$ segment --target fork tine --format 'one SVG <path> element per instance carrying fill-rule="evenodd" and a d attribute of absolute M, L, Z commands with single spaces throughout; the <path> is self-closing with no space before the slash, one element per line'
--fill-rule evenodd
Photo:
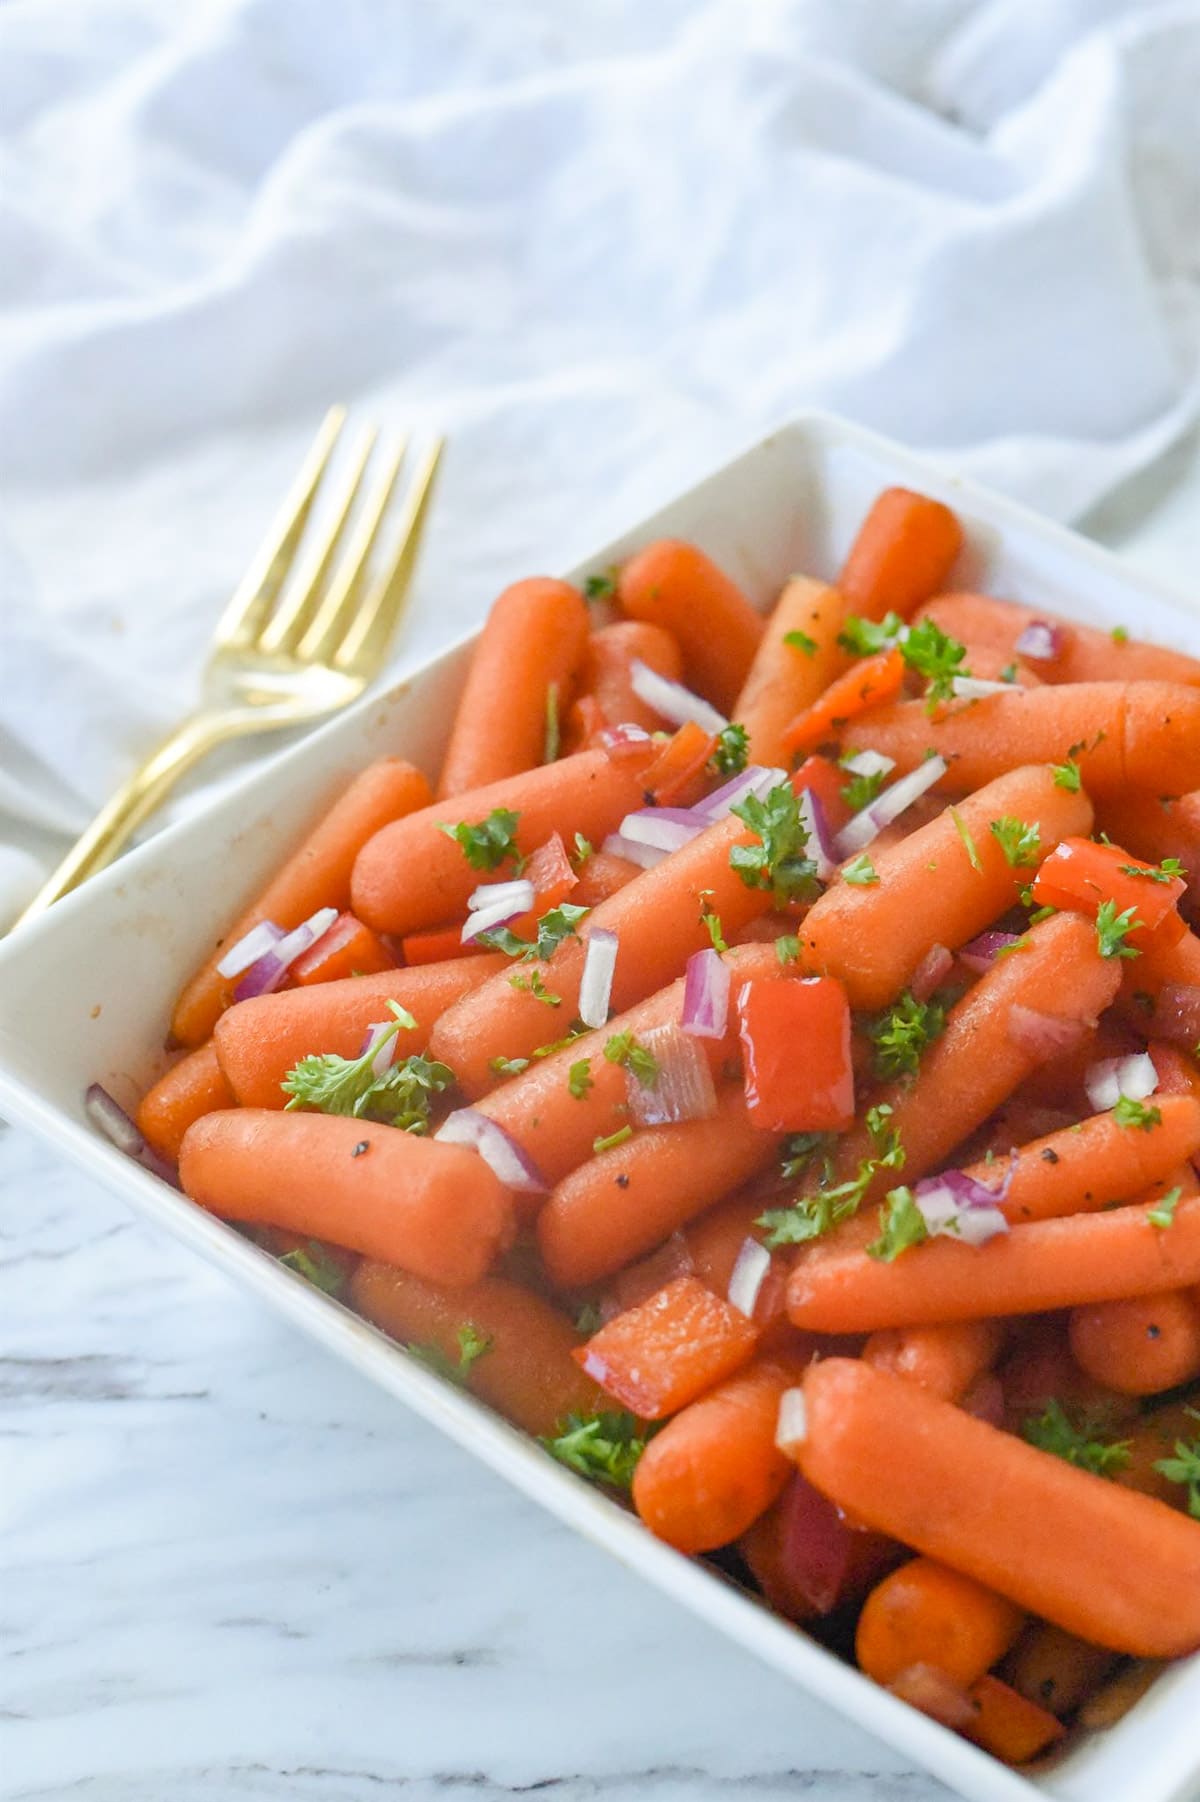
<path fill-rule="evenodd" d="M 268 619 L 258 638 L 258 649 L 265 653 L 287 653 L 295 650 L 314 614 L 338 545 L 343 535 L 361 485 L 363 476 L 378 436 L 375 428 L 368 428 L 360 437 L 352 467 L 345 482 L 332 517 L 318 542 L 306 557 L 303 572 L 297 575 L 290 591 Z"/>
<path fill-rule="evenodd" d="M 435 439 L 423 456 L 405 500 L 398 543 L 387 566 L 379 572 L 368 595 L 351 620 L 334 659 L 339 668 L 356 670 L 369 678 L 380 667 L 397 624 L 412 575 L 435 476 L 445 441 L 440 437 Z"/>
<path fill-rule="evenodd" d="M 319 608 L 296 648 L 296 656 L 305 663 L 331 663 L 338 646 L 355 612 L 368 558 L 376 540 L 404 458 L 407 440 L 402 440 L 385 462 L 383 474 L 363 504 L 350 535 L 349 542 Z"/>
<path fill-rule="evenodd" d="M 340 404 L 331 406 L 268 534 L 253 557 L 219 621 L 214 635 L 218 646 L 252 645 L 280 590 L 310 512 L 317 489 L 346 417 L 346 408 Z"/>

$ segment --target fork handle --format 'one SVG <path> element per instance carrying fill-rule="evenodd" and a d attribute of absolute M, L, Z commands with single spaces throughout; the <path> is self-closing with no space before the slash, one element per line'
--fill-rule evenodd
<path fill-rule="evenodd" d="M 137 768 L 115 792 L 13 925 L 19 926 L 45 911 L 51 904 L 110 863 L 151 813 L 156 809 L 181 777 L 228 735 L 218 715 L 201 711 L 189 717 Z"/>

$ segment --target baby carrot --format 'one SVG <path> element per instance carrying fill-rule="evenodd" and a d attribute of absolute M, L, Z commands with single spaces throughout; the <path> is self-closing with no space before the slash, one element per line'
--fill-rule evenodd
<path fill-rule="evenodd" d="M 1156 1395 L 1200 1376 L 1200 1300 L 1193 1291 L 1175 1290 L 1094 1303 L 1072 1309 L 1069 1325 L 1070 1346 L 1077 1363 L 1092 1378 L 1123 1394 Z"/>
<path fill-rule="evenodd" d="M 437 791 L 441 800 L 514 777 L 543 763 L 549 719 L 565 717 L 587 647 L 589 623 L 586 605 L 578 591 L 566 582 L 534 576 L 511 585 L 494 601 L 472 655 L 469 671 L 459 699 Z"/>
<path fill-rule="evenodd" d="M 853 1515 L 1089 1641 L 1140 1656 L 1175 1656 L 1200 1647 L 1200 1525 L 999 1430 L 899 1379 L 855 1360 L 828 1359 L 808 1367 L 802 1387 L 803 1408 L 781 1405 L 781 1443 L 812 1483 Z M 900 1481 L 880 1482 L 880 1470 L 903 1473 Z"/>
<path fill-rule="evenodd" d="M 872 1331 L 884 1327 L 1029 1313 L 1150 1294 L 1200 1282 L 1200 1194 L 1179 1201 L 1170 1227 L 1157 1227 L 1141 1205 L 1041 1221 L 1018 1227 L 978 1248 L 940 1236 L 885 1262 L 858 1250 L 822 1249 L 822 1255 L 798 1260 L 788 1281 L 788 1313 L 795 1325 L 819 1332 Z"/>
<path fill-rule="evenodd" d="M 769 619 L 731 716 L 746 728 L 750 763 L 773 767 L 786 763 L 783 731 L 798 714 L 815 704 L 831 682 L 845 670 L 850 656 L 837 642 L 848 610 L 838 590 L 806 576 L 793 576 L 784 588 Z"/>
<path fill-rule="evenodd" d="M 213 1043 L 209 1042 L 188 1054 L 169 1068 L 144 1095 L 136 1111 L 136 1123 L 152 1149 L 169 1162 L 176 1162 L 184 1134 L 193 1121 L 208 1113 L 235 1106 L 235 1097 L 219 1065 Z"/>
<path fill-rule="evenodd" d="M 608 1406 L 602 1392 L 584 1376 L 571 1354 L 579 1339 L 569 1319 L 530 1289 L 500 1276 L 486 1277 L 471 1286 L 449 1289 L 437 1286 L 391 1264 L 365 1260 L 351 1278 L 347 1300 L 355 1310 L 400 1343 L 433 1347 L 453 1363 L 461 1356 L 460 1332 L 469 1327 L 486 1348 L 470 1366 L 464 1386 L 527 1432 L 539 1436 L 553 1434 L 568 1413 L 591 1414 Z"/>
<path fill-rule="evenodd" d="M 671 539 L 654 542 L 634 554 L 620 569 L 617 591 L 619 606 L 628 617 L 655 622 L 673 633 L 682 651 L 686 683 L 725 712 L 732 706 L 745 679 L 764 629 L 764 620 L 733 581 L 695 545 Z"/>
<path fill-rule="evenodd" d="M 575 904 L 593 908 L 597 906 L 641 874 L 640 867 L 627 859 L 611 853 L 594 850 L 585 860 L 579 869 L 579 880 L 572 897 Z"/>
<path fill-rule="evenodd" d="M 855 1008 L 874 1011 L 893 1001 L 909 983 L 932 942 L 955 950 L 986 928 L 1011 905 L 1040 862 L 1064 836 L 1089 832 L 1093 813 L 1086 795 L 1057 788 L 1049 767 L 1030 764 L 1003 775 L 964 799 L 952 815 L 947 809 L 887 850 L 871 847 L 869 853 L 878 881 L 866 887 L 841 882 L 827 889 L 810 910 L 801 929 L 805 967 L 840 977 Z M 1022 840 L 1015 866 L 991 829 L 994 822 L 1014 821 L 1034 831 Z"/>
<path fill-rule="evenodd" d="M 856 1627 L 855 1654 L 859 1668 L 884 1686 L 912 1664 L 933 1665 L 959 1684 L 969 1685 L 1000 1660 L 1019 1635 L 1026 1617 L 1004 1596 L 933 1558 L 917 1557 L 885 1577 L 867 1596 Z"/>
<path fill-rule="evenodd" d="M 1114 1654 L 1050 1624 L 1033 1622 L 1009 1655 L 1005 1667 L 1006 1678 L 1016 1692 L 1058 1717 L 1069 1715 L 1114 1668 Z"/>
<path fill-rule="evenodd" d="M 779 1142 L 750 1123 L 740 1082 L 723 1085 L 716 1117 L 638 1130 L 628 1141 L 583 1162 L 559 1183 L 537 1216 L 537 1232 L 542 1261 L 553 1282 L 562 1289 L 582 1288 L 614 1273 L 657 1244 L 736 1185 L 769 1166 L 776 1156 Z"/>
<path fill-rule="evenodd" d="M 1016 648 L 1018 638 L 1032 623 L 1043 622 L 1054 627 L 1059 649 L 1053 659 L 1033 659 L 1028 665 L 1045 681 L 1056 683 L 1144 680 L 1200 685 L 1200 661 L 1180 652 L 1064 619 L 1040 609 L 965 591 L 937 596 L 919 609 L 919 619 L 931 618 L 947 635 L 972 645 L 979 643 L 994 649 L 1006 661 L 1024 656 Z M 980 673 L 968 656 L 972 674 Z"/>
<path fill-rule="evenodd" d="M 584 1371 L 621 1405 L 644 1419 L 660 1419 L 674 1413 L 749 1362 L 758 1343 L 758 1329 L 742 1314 L 706 1289 L 693 1275 L 676 1279 L 636 1306 L 613 1318 L 573 1355 Z"/>
<path fill-rule="evenodd" d="M 1098 1114 L 1017 1148 L 1009 1160 L 980 1161 L 967 1167 L 968 1174 L 988 1186 L 998 1187 L 1002 1176 L 1009 1182 L 1006 1197 L 999 1205 L 1013 1225 L 1107 1207 L 1131 1198 L 1200 1151 L 1200 1102 L 1189 1095 L 1155 1096 L 1154 1106 L 1160 1118 L 1145 1129 L 1123 1127 L 1111 1112 Z"/>
<path fill-rule="evenodd" d="M 650 1441 L 637 1467 L 632 1486 L 633 1503 L 641 1519 L 656 1536 L 684 1552 L 700 1553 L 728 1544 L 751 1526 L 781 1492 L 793 1467 L 774 1442 L 780 1396 L 800 1375 L 800 1365 L 765 1357 L 746 1367 L 683 1409 Z"/>
<path fill-rule="evenodd" d="M 513 987 L 513 971 L 496 975 L 440 1021 L 431 1041 L 432 1054 L 455 1069 L 464 1092 L 473 1099 L 495 1085 L 492 1059 L 525 1057 L 563 1032 L 577 1010 L 587 937 L 601 927 L 616 933 L 618 946 L 611 998 L 612 1009 L 622 1012 L 675 978 L 691 953 L 712 943 L 702 917 L 706 911 L 720 916 L 727 938 L 747 921 L 769 910 L 771 891 L 747 886 L 729 862 L 733 846 L 758 842 L 735 815 L 708 829 L 599 905 L 580 928 L 580 936 L 566 939 L 547 963 L 532 962 L 515 973 L 531 986 Z M 560 1001 L 553 1010 L 538 998 L 535 978 Z"/>
<path fill-rule="evenodd" d="M 680 681 L 683 661 L 677 641 L 665 627 L 643 620 L 623 620 L 593 632 L 587 640 L 580 677 L 580 699 L 570 713 L 568 743 L 573 750 L 596 742 L 601 730 L 623 724 L 635 724 L 651 732 L 665 725 L 662 716 L 637 694 L 633 686 L 633 663 L 640 662 L 669 680 Z"/>
<path fill-rule="evenodd" d="M 958 1402 L 982 1374 L 992 1368 L 1003 1342 L 1003 1328 L 993 1320 L 968 1320 L 946 1323 L 885 1329 L 872 1333 L 863 1348 L 863 1358 L 876 1367 L 906 1378 L 943 1400 Z"/>
<path fill-rule="evenodd" d="M 1087 683 L 1013 691 L 951 706 L 931 719 L 922 700 L 898 701 L 850 721 L 840 737 L 846 749 L 873 748 L 895 759 L 901 773 L 917 767 L 930 747 L 945 756 L 950 767 L 939 786 L 948 793 L 967 793 L 1015 766 L 1037 760 L 1061 765 L 1069 758 L 1078 763 L 1084 787 L 1099 802 L 1135 786 L 1156 794 L 1200 787 L 1200 694 L 1186 686 L 1159 682 Z"/>
<path fill-rule="evenodd" d="M 835 739 L 862 714 L 874 719 L 878 708 L 898 694 L 904 681 L 905 665 L 900 651 L 892 647 L 857 661 L 841 675 L 835 677 L 819 697 L 801 709 L 779 732 L 779 741 L 785 753 L 791 756 L 804 755 L 827 739 Z"/>
<path fill-rule="evenodd" d="M 221 1012 L 231 1004 L 240 977 L 222 978 L 216 969 L 225 952 L 266 919 L 290 931 L 325 905 L 345 909 L 350 901 L 351 871 L 359 850 L 381 827 L 427 805 L 431 794 L 424 774 L 400 759 L 382 759 L 361 772 L 329 808 L 256 899 L 229 927 L 215 949 L 184 989 L 177 1002 L 172 1022 L 172 1035 L 182 1045 L 196 1047 L 209 1037 Z"/>
<path fill-rule="evenodd" d="M 448 925 L 426 928 L 404 936 L 399 942 L 404 966 L 415 966 L 481 955 L 487 948 L 473 941 L 465 947 L 461 942 L 462 923 L 457 921 Z"/>
<path fill-rule="evenodd" d="M 954 514 L 943 503 L 899 487 L 884 490 L 875 500 L 851 548 L 836 583 L 853 614 L 877 620 L 892 610 L 907 618 L 920 603 L 942 588 L 962 547 L 964 534 Z"/>
<path fill-rule="evenodd" d="M 449 1287 L 476 1283 L 513 1237 L 512 1197 L 484 1161 L 471 1150 L 355 1119 L 311 1113 L 288 1115 L 241 1108 L 205 1116 L 189 1129 L 180 1152 L 180 1182 L 189 1197 L 224 1220 L 259 1222 L 325 1238 Z"/>
<path fill-rule="evenodd" d="M 355 912 L 377 931 L 404 935 L 466 914 L 468 897 L 480 883 L 512 875 L 510 862 L 496 868 L 469 860 L 464 848 L 442 828 L 463 824 L 478 826 L 498 809 L 517 815 L 511 838 L 516 850 L 528 857 L 557 831 L 570 844 L 576 832 L 595 843 L 615 828 L 625 813 L 641 805 L 640 767 L 636 759 L 613 761 L 601 749 L 581 753 L 501 781 L 458 794 L 393 822 L 368 840 L 356 859 L 351 886 Z"/>
<path fill-rule="evenodd" d="M 352 1059 L 361 1053 L 369 1026 L 389 1019 L 388 1003 L 391 999 L 411 1013 L 418 1023 L 416 1030 L 401 1032 L 402 1056 L 424 1049 L 433 1021 L 447 1007 L 507 962 L 498 952 L 278 992 L 236 1004 L 218 1022 L 213 1041 L 222 1070 L 239 1104 L 250 1107 L 282 1109 L 288 1098 L 279 1086 L 288 1073 L 306 1054 L 331 1053 Z"/>

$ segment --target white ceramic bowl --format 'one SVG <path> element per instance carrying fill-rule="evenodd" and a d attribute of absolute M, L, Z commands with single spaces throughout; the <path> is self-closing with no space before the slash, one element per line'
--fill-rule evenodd
<path fill-rule="evenodd" d="M 442 1382 L 372 1329 L 115 1151 L 88 1124 L 81 1105 L 85 1086 L 98 1079 L 128 1104 L 157 1072 L 172 998 L 241 903 L 255 891 L 307 819 L 366 761 L 388 751 L 436 767 L 468 652 L 463 644 L 389 691 L 371 695 L 192 818 L 164 832 L 0 947 L 0 1102 L 11 1119 L 25 1124 L 378 1384 L 387 1388 L 539 1502 L 754 1653 L 978 1802 L 1026 1802 L 1038 1794 L 1080 1802 L 1178 1802 L 1200 1791 L 1200 1655 L 1168 1671 L 1124 1721 L 1024 1775 L 1014 1772 L 897 1701 L 720 1577 L 655 1541 L 631 1515 L 561 1467 L 468 1395 Z M 670 534 L 696 540 L 765 607 L 793 570 L 832 575 L 876 492 L 898 482 L 943 498 L 962 518 L 970 540 L 956 580 L 1104 625 L 1125 623 L 1131 631 L 1200 653 L 1200 622 L 1180 601 L 1138 580 L 1111 556 L 999 496 L 923 463 L 900 446 L 830 418 L 806 417 L 773 435 L 589 559 L 577 576 L 601 569 L 652 538 Z"/>

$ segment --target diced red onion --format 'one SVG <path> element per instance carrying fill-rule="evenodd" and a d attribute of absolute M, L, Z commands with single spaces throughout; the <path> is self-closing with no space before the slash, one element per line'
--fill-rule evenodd
<path fill-rule="evenodd" d="M 951 689 L 955 697 L 963 699 L 983 699 L 998 694 L 1010 693 L 1014 685 L 1005 681 L 977 678 L 967 675 L 959 675 L 952 678 Z"/>
<path fill-rule="evenodd" d="M 957 1227 L 957 1236 L 965 1243 L 975 1247 L 981 1246 L 992 1238 L 1009 1232 L 1009 1222 L 1001 1210 L 994 1207 L 976 1207 L 963 1210 L 958 1216 Z"/>
<path fill-rule="evenodd" d="M 772 1265 L 771 1253 L 760 1242 L 749 1236 L 742 1243 L 730 1277 L 727 1295 L 729 1304 L 752 1320 L 762 1284 Z"/>
<path fill-rule="evenodd" d="M 598 743 L 612 762 L 619 762 L 627 760 L 634 756 L 641 756 L 651 741 L 651 735 L 641 726 L 630 722 L 604 728 L 598 736 Z"/>
<path fill-rule="evenodd" d="M 1014 1044 L 1043 1061 L 1074 1050 L 1093 1029 L 1094 1022 L 1073 1018 L 1065 1018 L 1044 1013 L 1020 1003 L 1015 1003 L 1010 1007 L 1006 1025 L 1008 1038 Z"/>
<path fill-rule="evenodd" d="M 1046 621 L 1032 620 L 1023 629 L 1014 644 L 1014 651 L 1019 655 L 1030 660 L 1052 662 L 1062 655 L 1065 634 L 1060 626 Z"/>
<path fill-rule="evenodd" d="M 1013 1178 L 1014 1164 L 1011 1158 L 1003 1168 L 1000 1182 L 995 1186 L 981 1182 L 964 1171 L 957 1169 L 948 1170 L 931 1180 L 946 1186 L 960 1205 L 971 1207 L 990 1207 L 1007 1198 Z"/>
<path fill-rule="evenodd" d="M 398 1039 L 395 1020 L 388 1022 L 380 1022 L 370 1025 L 359 1057 L 365 1056 L 372 1051 L 376 1051 L 370 1066 L 375 1077 L 382 1077 L 395 1061 Z"/>
<path fill-rule="evenodd" d="M 217 965 L 217 974 L 227 979 L 241 974 L 267 952 L 279 944 L 286 936 L 284 930 L 273 921 L 267 920 L 256 925 L 227 951 Z"/>
<path fill-rule="evenodd" d="M 637 1126 L 663 1125 L 712 1118 L 717 1112 L 716 1092 L 707 1060 L 693 1037 L 689 1037 L 673 1022 L 645 1030 L 639 1036 L 640 1045 L 656 1060 L 658 1071 L 653 1083 L 643 1083 L 632 1069 L 627 1072 L 630 1117 Z"/>
<path fill-rule="evenodd" d="M 913 1198 L 924 1219 L 929 1236 L 952 1236 L 974 1246 L 982 1245 L 991 1238 L 1009 1230 L 1007 1219 L 996 1204 L 1006 1191 L 1007 1183 L 995 1192 L 960 1171 L 951 1171 L 918 1182 L 913 1189 Z M 1011 1165 L 1007 1180 L 1011 1182 Z"/>
<path fill-rule="evenodd" d="M 526 877 L 497 882 L 480 884 L 468 898 L 467 907 L 470 912 L 488 910 L 503 901 L 513 901 L 513 915 L 528 911 L 533 904 L 535 896 L 534 883 Z"/>
<path fill-rule="evenodd" d="M 292 964 L 320 939 L 337 918 L 338 910 L 332 906 L 319 910 L 270 948 L 249 967 L 234 992 L 235 1001 L 239 1001 L 274 992 L 284 981 Z"/>
<path fill-rule="evenodd" d="M 784 1391 L 780 1400 L 775 1442 L 779 1448 L 786 1451 L 790 1446 L 804 1443 L 807 1437 L 807 1406 L 803 1388 L 795 1387 Z"/>
<path fill-rule="evenodd" d="M 100 1083 L 92 1083 L 85 1092 L 84 1105 L 88 1117 L 118 1151 L 175 1187 L 179 1186 L 176 1170 L 152 1149 L 133 1119 Z"/>
<path fill-rule="evenodd" d="M 506 896 L 488 906 L 477 909 L 464 924 L 460 936 L 460 943 L 469 944 L 483 934 L 497 929 L 519 918 L 534 905 L 534 892 L 532 883 L 512 884 L 513 889 L 520 887 L 520 894 Z"/>
<path fill-rule="evenodd" d="M 841 758 L 841 767 L 845 770 L 862 776 L 887 775 L 895 768 L 895 760 L 879 751 L 867 748 Z"/>
<path fill-rule="evenodd" d="M 648 808 L 627 814 L 620 823 L 618 834 L 621 838 L 668 854 L 681 848 L 705 829 L 705 822 L 695 818 L 686 809 Z"/>
<path fill-rule="evenodd" d="M 1123 1095 L 1132 1100 L 1144 1100 L 1154 1093 L 1158 1085 L 1158 1075 L 1150 1054 L 1144 1052 L 1120 1058 L 1103 1059 L 1089 1067 L 1085 1075 L 1084 1084 L 1090 1105 L 1098 1112 L 1111 1110 Z"/>
<path fill-rule="evenodd" d="M 578 1007 L 580 1020 L 588 1027 L 598 1028 L 607 1022 L 613 978 L 619 945 L 618 935 L 610 929 L 595 926 L 587 934 L 585 960 L 581 978 Z"/>
<path fill-rule="evenodd" d="M 1188 984 L 1166 984 L 1158 991 L 1153 1019 L 1153 1036 L 1175 1044 L 1185 1045 L 1190 1049 L 1200 1042 L 1200 986 Z"/>
<path fill-rule="evenodd" d="M 919 1002 L 924 1002 L 940 987 L 953 968 L 954 958 L 950 950 L 943 945 L 934 943 L 928 950 L 914 973 L 909 986 L 914 999 Z"/>
<path fill-rule="evenodd" d="M 772 789 L 789 781 L 787 772 L 776 767 L 750 765 L 694 805 L 690 811 L 709 823 L 714 823 L 726 817 L 733 806 L 738 805 L 751 795 L 763 800 Z"/>
<path fill-rule="evenodd" d="M 853 816 L 837 837 L 836 849 L 840 861 L 865 849 L 881 831 L 941 779 L 947 768 L 944 758 L 938 755 L 924 760 L 913 770 L 890 785 L 869 806 Z"/>
<path fill-rule="evenodd" d="M 961 961 L 977 974 L 986 974 L 991 968 L 999 952 L 1018 943 L 1019 934 L 1000 931 L 985 931 L 960 948 L 958 955 Z"/>
<path fill-rule="evenodd" d="M 692 954 L 687 961 L 681 1021 L 683 1031 L 697 1037 L 717 1039 L 724 1037 L 727 1023 L 731 981 L 729 967 L 715 949 L 707 948 Z"/>
<path fill-rule="evenodd" d="M 662 862 L 669 853 L 626 837 L 619 833 L 610 833 L 602 842 L 601 849 L 605 854 L 619 857 L 636 864 L 645 869 L 652 869 Z"/>
<path fill-rule="evenodd" d="M 833 834 L 830 830 L 824 808 L 819 796 L 812 789 L 804 788 L 798 798 L 798 810 L 803 826 L 808 834 L 807 853 L 816 866 L 817 880 L 827 883 L 836 872 L 838 862 Z"/>
<path fill-rule="evenodd" d="M 680 727 L 693 721 L 710 733 L 720 733 L 728 723 L 726 718 L 706 701 L 681 684 L 661 675 L 639 659 L 634 658 L 630 667 L 630 681 L 635 694 L 670 723 Z"/>
<path fill-rule="evenodd" d="M 497 1122 L 475 1108 L 463 1108 L 452 1113 L 434 1135 L 437 1141 L 465 1146 L 478 1152 L 503 1185 L 517 1193 L 544 1193 L 548 1187 L 532 1160 L 516 1140 Z"/>

